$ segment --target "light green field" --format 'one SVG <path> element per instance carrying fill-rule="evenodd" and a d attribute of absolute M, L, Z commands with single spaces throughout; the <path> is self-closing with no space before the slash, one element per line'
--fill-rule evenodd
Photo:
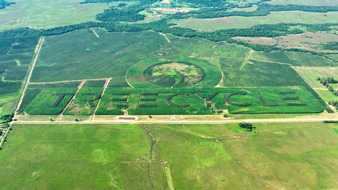
<path fill-rule="evenodd" d="M 298 73 L 318 94 L 321 98 L 327 102 L 330 101 L 334 100 L 338 101 L 338 97 L 336 96 L 332 93 L 316 79 L 319 77 L 333 77 L 338 78 L 338 67 L 294 67 L 295 69 Z"/>
<path fill-rule="evenodd" d="M 271 0 L 271 2 L 267 2 L 267 3 L 277 5 L 284 5 L 291 4 L 302 5 L 319 6 L 337 6 L 338 4 L 338 0 Z"/>
<path fill-rule="evenodd" d="M 294 189 L 331 189 L 336 187 L 337 172 L 338 146 L 337 135 L 334 130 L 338 124 L 302 123 L 286 123 L 284 124 L 254 124 L 257 128 L 256 132 L 249 133 L 239 128 L 237 124 L 225 125 L 147 125 L 145 129 L 137 125 L 15 125 L 0 155 L 0 161 L 2 165 L 0 172 L 0 181 L 2 189 L 14 189 L 24 187 L 28 189 L 138 189 L 150 189 L 154 187 L 158 189 L 168 189 L 170 183 L 175 189 Z M 151 145 L 149 132 L 158 143 Z M 151 158 L 150 162 L 146 161 Z"/>
<path fill-rule="evenodd" d="M 81 23 L 95 20 L 95 16 L 112 5 L 103 4 L 99 3 L 95 4 L 79 4 L 84 0 L 60 0 L 56 1 L 36 0 L 15 0 L 15 4 L 10 6 L 5 9 L 0 10 L 0 23 L 1 27 L 0 30 L 5 30 L 18 28 L 22 27 L 39 28 L 49 28 L 61 26 L 66 26 L 72 24 L 77 24 Z"/>
<path fill-rule="evenodd" d="M 177 26 L 181 27 L 190 28 L 197 30 L 204 31 L 211 31 L 224 29 L 237 28 L 247 28 L 251 27 L 255 25 L 266 24 L 293 23 L 312 24 L 337 23 L 338 12 L 318 13 L 311 12 L 293 11 L 281 12 L 273 12 L 266 16 L 257 16 L 247 17 L 235 16 L 219 18 L 205 19 L 193 19 L 191 18 L 178 20 L 174 22 Z"/>

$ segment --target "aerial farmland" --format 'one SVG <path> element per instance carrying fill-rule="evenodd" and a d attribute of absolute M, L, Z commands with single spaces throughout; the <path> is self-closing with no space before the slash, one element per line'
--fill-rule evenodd
<path fill-rule="evenodd" d="M 1 189 L 222 189 L 337 189 L 338 147 L 338 55 L 338 0 L 317 1 L 255 0 L 241 1 L 221 0 L 217 1 L 199 0 L 83 0 L 60 1 L 49 4 L 44 1 L 0 0 L 0 161 L 3 165 L 0 174 Z"/>

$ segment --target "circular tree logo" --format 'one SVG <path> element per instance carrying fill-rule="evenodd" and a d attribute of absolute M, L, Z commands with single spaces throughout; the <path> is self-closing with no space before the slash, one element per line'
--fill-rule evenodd
<path fill-rule="evenodd" d="M 164 63 L 152 65 L 152 66 L 147 68 L 144 72 L 144 76 L 146 80 L 160 86 L 173 88 L 174 87 L 183 87 L 190 86 L 199 82 L 203 79 L 204 74 L 203 70 L 199 67 L 195 65 L 187 63 L 175 62 L 171 62 L 173 63 Z"/>

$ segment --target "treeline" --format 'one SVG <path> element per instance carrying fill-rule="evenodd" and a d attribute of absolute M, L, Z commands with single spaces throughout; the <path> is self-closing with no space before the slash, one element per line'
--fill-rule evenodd
<path fill-rule="evenodd" d="M 11 5 L 16 3 L 14 2 L 8 2 L 5 0 L 0 0 L 0 9 L 2 9 L 6 8 L 6 7 Z"/>
<path fill-rule="evenodd" d="M 169 23 L 164 19 L 148 23 L 136 24 L 129 24 L 114 22 L 88 22 L 80 24 L 66 26 L 49 29 L 43 29 L 39 30 L 27 28 L 23 28 L 1 32 L 0 37 L 11 36 L 47 36 L 63 34 L 77 30 L 88 28 L 97 27 L 103 28 L 110 32 L 136 32 L 148 30 L 165 33 L 170 33 L 177 36 L 188 37 L 197 37 L 206 39 L 211 41 L 218 42 L 225 41 L 229 43 L 234 43 L 245 46 L 257 51 L 268 51 L 281 50 L 278 47 L 246 43 L 241 41 L 235 40 L 231 37 L 239 36 L 252 37 L 272 37 L 302 33 L 304 32 L 296 27 L 297 26 L 305 27 L 309 31 L 315 30 L 318 31 L 326 31 L 331 30 L 330 26 L 334 26 L 338 24 L 307 25 L 301 24 L 285 24 L 263 25 L 254 26 L 250 28 L 221 30 L 210 32 L 203 32 L 188 28 L 175 27 L 174 24 Z"/>
<path fill-rule="evenodd" d="M 101 21 L 118 22 L 116 21 L 135 22 L 140 20 L 144 20 L 145 16 L 138 13 L 141 11 L 149 7 L 149 5 L 154 3 L 158 0 L 141 0 L 139 4 L 128 6 L 123 7 L 125 8 L 118 9 L 114 7 L 104 10 L 104 12 L 97 15 L 96 18 L 97 20 Z"/>
<path fill-rule="evenodd" d="M 338 50 L 338 42 L 328 42 L 330 43 L 326 43 L 322 44 L 322 45 L 321 49 L 326 50 Z"/>
<path fill-rule="evenodd" d="M 202 8 L 198 10 L 189 12 L 190 13 L 183 13 L 175 14 L 170 18 L 174 18 L 177 19 L 190 17 L 203 18 L 215 18 L 233 16 L 241 16 L 245 17 L 258 16 L 265 16 L 271 13 L 271 12 L 290 11 L 298 11 L 315 12 L 319 12 L 324 13 L 332 11 L 338 11 L 338 6 L 315 6 L 293 5 L 292 4 L 286 5 L 273 5 L 262 3 L 257 5 L 258 6 L 256 10 L 250 12 L 240 11 L 233 11 L 231 12 L 227 11 L 231 8 L 235 8 L 233 6 L 223 7 L 209 8 L 211 7 L 203 8 Z"/>

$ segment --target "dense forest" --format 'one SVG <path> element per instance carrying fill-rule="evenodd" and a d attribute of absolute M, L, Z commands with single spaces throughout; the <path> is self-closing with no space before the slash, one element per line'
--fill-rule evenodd
<path fill-rule="evenodd" d="M 13 2 L 8 2 L 5 0 L 0 0 L 0 9 L 2 9 L 6 8 L 6 7 L 11 5 L 12 4 L 16 4 Z"/>

